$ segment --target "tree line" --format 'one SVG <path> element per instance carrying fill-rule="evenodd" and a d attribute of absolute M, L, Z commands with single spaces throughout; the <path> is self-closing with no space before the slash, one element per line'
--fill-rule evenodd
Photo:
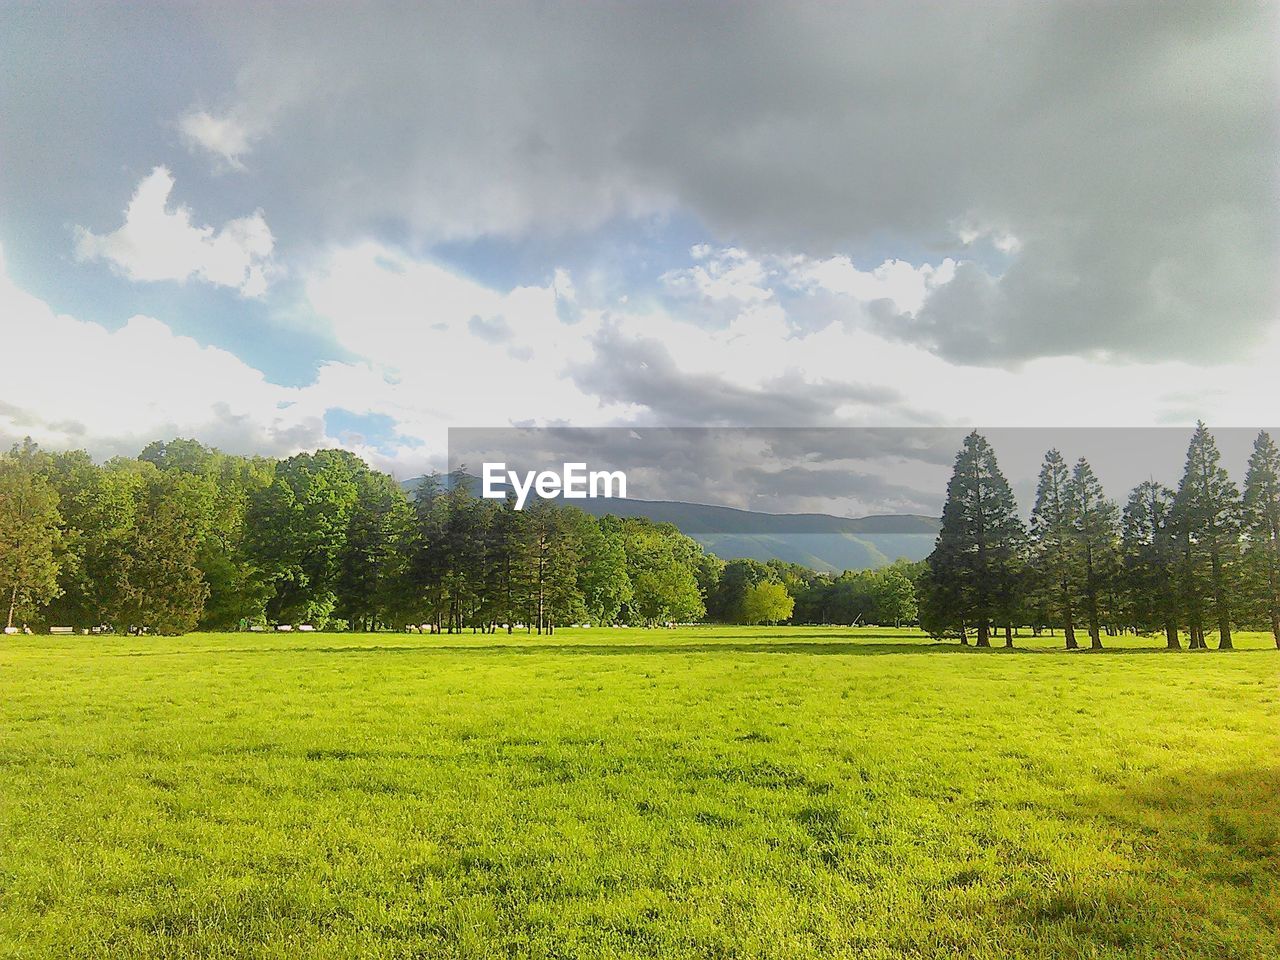
<path fill-rule="evenodd" d="M 50 453 L 27 441 L 0 458 L 0 584 L 8 626 L 25 622 L 167 633 L 279 623 L 362 629 L 415 624 L 442 631 L 512 629 L 517 622 L 542 632 L 566 623 L 653 623 L 699 619 L 705 614 L 703 580 L 718 573 L 715 560 L 673 526 L 640 519 L 600 518 L 540 500 L 519 512 L 508 502 L 476 498 L 461 477 L 429 477 L 407 495 L 394 480 L 345 450 L 322 450 L 279 460 L 229 455 L 190 440 L 151 443 L 137 458 L 118 457 L 97 466 L 85 452 Z"/>
<path fill-rule="evenodd" d="M 592 517 L 573 507 L 539 499 L 518 512 L 510 501 L 477 498 L 465 474 L 426 477 L 410 492 L 348 451 L 322 450 L 280 460 L 229 455 L 190 439 L 150 443 L 136 458 L 118 457 L 97 465 L 84 451 L 48 452 L 27 440 L 0 457 L 0 591 L 5 623 L 177 634 L 196 629 L 230 629 L 262 624 L 310 624 L 322 629 L 374 630 L 412 625 L 438 632 L 514 630 L 547 631 L 576 623 L 649 625 L 700 620 L 731 623 L 911 623 L 916 617 L 915 582 L 923 565 L 902 561 L 884 570 L 826 574 L 784 561 L 720 560 L 673 526 L 640 518 Z"/>
<path fill-rule="evenodd" d="M 1190 440 L 1183 475 L 1175 490 L 1151 478 L 1135 487 L 1122 507 L 1107 496 L 1087 458 L 1070 465 L 1056 448 L 1045 453 L 1029 523 L 1024 523 L 990 443 L 975 431 L 965 438 L 949 482 L 939 538 L 919 581 L 920 623 L 931 634 L 990 647 L 992 633 L 1002 631 L 1009 647 L 1018 628 L 1062 630 L 1067 649 L 1080 648 L 1082 633 L 1093 650 L 1104 647 L 1103 636 L 1126 632 L 1163 634 L 1168 648 L 1207 649 L 1207 634 L 1216 633 L 1218 649 L 1232 649 L 1232 629 L 1243 625 L 1270 629 L 1280 649 L 1280 452 L 1265 430 L 1257 436 L 1241 490 L 1228 474 L 1211 432 L 1199 422 Z"/>

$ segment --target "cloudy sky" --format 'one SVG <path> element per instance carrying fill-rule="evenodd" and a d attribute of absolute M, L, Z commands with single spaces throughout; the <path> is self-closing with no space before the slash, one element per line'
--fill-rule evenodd
<path fill-rule="evenodd" d="M 228 450 L 279 455 L 340 443 L 403 478 L 444 463 L 448 426 L 955 426 L 1258 425 L 1280 410 L 1277 7 L 1263 3 L 719 4 L 541 2 L 419 5 L 3 6 L 0 26 L 0 441 L 30 435 L 48 447 L 135 454 L 150 439 L 190 435 Z"/>

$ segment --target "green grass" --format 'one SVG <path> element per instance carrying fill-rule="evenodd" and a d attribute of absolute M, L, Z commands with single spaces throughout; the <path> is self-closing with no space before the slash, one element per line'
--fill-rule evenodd
<path fill-rule="evenodd" d="M 1101 655 L 1052 651 L 1060 637 L 1014 653 L 942 647 L 908 631 L 720 628 L 677 631 L 565 630 L 550 638 L 239 634 L 140 639 L 21 637 L 0 640 L 0 956 L 504 957 L 1280 957 L 1280 655 L 1264 635 L 1243 635 L 1236 653 L 1162 654 L 1147 640 Z"/>

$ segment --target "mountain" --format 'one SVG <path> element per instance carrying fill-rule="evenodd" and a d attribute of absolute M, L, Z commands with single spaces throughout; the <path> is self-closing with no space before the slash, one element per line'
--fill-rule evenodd
<path fill-rule="evenodd" d="M 600 498 L 571 501 L 573 505 L 594 516 L 644 517 L 659 522 L 669 522 L 723 559 L 749 558 L 764 561 L 774 558 L 828 572 L 882 567 L 901 557 L 920 561 L 932 551 L 939 526 L 939 519 L 918 515 L 888 515 L 846 518 L 823 514 L 772 514 L 721 506 L 674 501 L 651 501 L 632 499 Z M 414 492 L 421 477 L 400 484 L 407 492 Z M 468 482 L 478 491 L 478 479 L 468 477 Z"/>

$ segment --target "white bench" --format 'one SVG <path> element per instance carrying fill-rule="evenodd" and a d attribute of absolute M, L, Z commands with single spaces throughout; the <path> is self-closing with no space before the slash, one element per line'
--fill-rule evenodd
<path fill-rule="evenodd" d="M 297 627 L 297 630 L 301 632 L 315 632 L 315 626 L 308 624 L 302 624 Z"/>
<path fill-rule="evenodd" d="M 62 635 L 75 634 L 75 628 L 68 626 L 51 626 L 49 629 L 50 634 Z"/>
<path fill-rule="evenodd" d="M 269 629 L 263 625 L 256 624 L 248 626 L 249 632 L 265 632 Z"/>
<path fill-rule="evenodd" d="M 278 624 L 275 629 L 281 632 L 289 632 L 293 630 L 293 626 L 290 624 Z"/>

